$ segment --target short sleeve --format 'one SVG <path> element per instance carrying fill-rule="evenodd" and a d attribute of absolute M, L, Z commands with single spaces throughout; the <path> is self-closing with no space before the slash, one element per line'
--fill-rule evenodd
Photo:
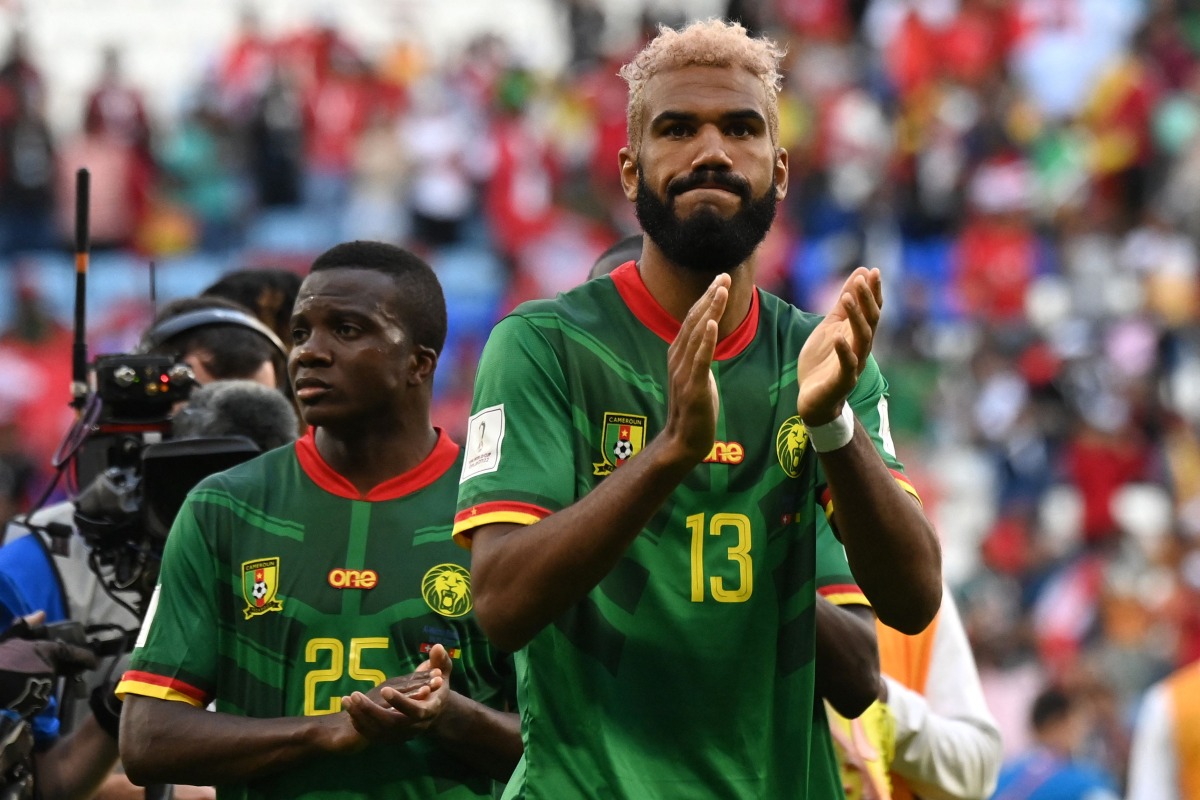
<path fill-rule="evenodd" d="M 548 314 L 543 318 L 507 317 L 496 326 L 483 351 L 477 373 L 472 410 L 468 424 L 454 529 L 455 540 L 468 547 L 471 532 L 479 526 L 500 522 L 531 524 L 570 504 L 575 498 L 574 465 L 571 404 L 558 354 L 549 339 L 559 334 Z"/>
<path fill-rule="evenodd" d="M 119 697 L 134 694 L 180 701 L 203 707 L 212 699 L 216 681 L 218 620 L 216 592 L 221 583 L 205 533 L 205 526 L 218 525 L 212 505 L 199 503 L 191 495 L 178 514 L 165 546 L 159 580 L 151 599 L 130 663 L 116 690 Z"/>
<path fill-rule="evenodd" d="M 836 605 L 870 605 L 865 595 L 857 583 L 849 567 L 844 547 L 834 535 L 830 526 L 823 516 L 818 514 L 816 536 L 816 587 L 818 594 Z"/>

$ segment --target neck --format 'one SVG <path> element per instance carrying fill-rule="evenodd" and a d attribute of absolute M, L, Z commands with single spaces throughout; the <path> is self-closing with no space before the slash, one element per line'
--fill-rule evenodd
<path fill-rule="evenodd" d="M 383 482 L 401 475 L 419 465 L 432 451 L 438 440 L 438 434 L 431 424 L 427 414 L 420 419 L 420 424 L 405 424 L 402 420 L 392 427 L 349 432 L 318 427 L 314 435 L 317 450 L 325 461 L 364 495 Z"/>
<path fill-rule="evenodd" d="M 713 279 L 696 273 L 671 261 L 646 237 L 641 258 L 638 265 L 641 277 L 651 295 L 675 320 L 682 321 L 690 309 L 709 287 Z M 749 259 L 729 271 L 731 282 L 726 310 L 718 325 L 718 340 L 723 339 L 736 330 L 749 313 L 754 290 L 755 258 L 752 254 Z"/>

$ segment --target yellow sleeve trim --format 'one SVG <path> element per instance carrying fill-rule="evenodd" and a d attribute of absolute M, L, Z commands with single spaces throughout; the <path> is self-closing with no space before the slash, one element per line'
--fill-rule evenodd
<path fill-rule="evenodd" d="M 847 605 L 861 605 L 869 607 L 871 605 L 863 592 L 853 592 L 835 593 L 822 595 L 825 599 L 838 606 Z"/>
<path fill-rule="evenodd" d="M 123 702 L 128 695 L 145 696 L 165 700 L 183 702 L 196 707 L 203 708 L 206 704 L 186 694 L 167 687 L 131 680 L 122 680 L 117 686 L 114 693 Z"/>
<path fill-rule="evenodd" d="M 453 528 L 453 538 L 456 543 L 468 549 L 471 545 L 471 538 L 468 534 L 475 528 L 494 523 L 514 523 L 522 525 L 531 525 L 545 517 L 534 514 L 515 511 L 496 511 L 482 513 L 468 517 L 456 523 Z"/>

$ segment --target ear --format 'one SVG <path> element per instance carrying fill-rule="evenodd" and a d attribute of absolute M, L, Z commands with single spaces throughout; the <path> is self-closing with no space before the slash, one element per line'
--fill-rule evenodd
<path fill-rule="evenodd" d="M 636 158 L 628 146 L 621 148 L 618 154 L 620 177 L 623 191 L 627 199 L 631 202 L 637 201 L 638 181 L 638 164 Z"/>
<path fill-rule="evenodd" d="M 776 190 L 776 200 L 783 200 L 787 193 L 789 172 L 788 167 L 788 154 L 785 148 L 776 148 L 776 158 L 774 168 L 774 174 Z"/>
<path fill-rule="evenodd" d="M 414 386 L 432 382 L 438 360 L 438 354 L 431 347 L 416 345 L 409 358 L 409 371 L 408 380 L 409 384 Z"/>

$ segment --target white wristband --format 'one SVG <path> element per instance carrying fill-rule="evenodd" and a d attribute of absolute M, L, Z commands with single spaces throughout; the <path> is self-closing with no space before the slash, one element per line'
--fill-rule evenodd
<path fill-rule="evenodd" d="M 809 439 L 815 451 L 819 453 L 829 452 L 840 449 L 849 443 L 853 437 L 856 429 L 854 413 L 848 401 L 843 406 L 841 414 L 833 420 L 824 424 L 807 428 Z"/>

